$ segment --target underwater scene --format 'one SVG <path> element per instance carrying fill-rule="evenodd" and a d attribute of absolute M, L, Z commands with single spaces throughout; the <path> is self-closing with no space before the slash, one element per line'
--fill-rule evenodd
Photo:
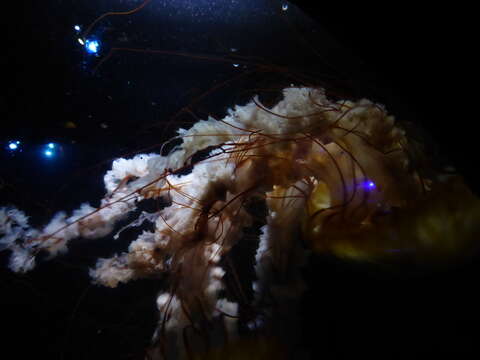
<path fill-rule="evenodd" d="M 441 355 L 460 357 L 475 353 L 479 318 L 477 286 L 479 270 L 480 203 L 475 156 L 475 134 L 457 106 L 463 94 L 455 81 L 452 43 L 439 19 L 426 20 L 428 12 L 403 6 L 379 7 L 269 0 L 107 0 L 97 1 L 53 0 L 15 5 L 17 17 L 9 18 L 3 80 L 8 84 L 0 130 L 0 279 L 2 343 L 0 357 L 20 359 L 259 359 L 430 358 Z"/>

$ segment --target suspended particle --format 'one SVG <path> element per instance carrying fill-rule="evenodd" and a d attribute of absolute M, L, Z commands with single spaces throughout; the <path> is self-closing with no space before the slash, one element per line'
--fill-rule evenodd
<path fill-rule="evenodd" d="M 68 121 L 64 123 L 64 127 L 69 129 L 73 129 L 77 128 L 77 125 L 72 121 Z"/>

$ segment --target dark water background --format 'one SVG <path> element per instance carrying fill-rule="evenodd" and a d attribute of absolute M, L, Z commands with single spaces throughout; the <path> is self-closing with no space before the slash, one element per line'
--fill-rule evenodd
<path fill-rule="evenodd" d="M 403 3 L 374 6 L 319 3 L 315 6 L 299 3 L 309 16 L 303 15 L 292 3 L 285 12 L 280 1 L 153 1 L 135 15 L 104 18 L 90 33 L 101 39 L 102 49 L 98 57 L 88 55 L 78 43 L 74 25 L 86 26 L 103 12 L 115 10 L 125 11 L 139 5 L 140 1 L 51 1 L 16 3 L 6 14 L 2 62 L 4 93 L 1 99 L 0 139 L 3 145 L 14 139 L 22 140 L 22 152 L 1 151 L 0 184 L 0 204 L 14 204 L 34 216 L 33 222 L 43 223 L 59 209 L 72 209 L 85 200 L 94 203 L 103 195 L 102 176 L 114 158 L 147 149 L 154 151 L 179 127 L 195 122 L 195 118 L 180 110 L 188 106 L 201 119 L 211 114 L 221 118 L 229 106 L 247 101 L 256 88 L 277 88 L 293 82 L 289 74 L 301 74 L 354 96 L 365 96 L 382 102 L 400 120 L 420 124 L 440 148 L 440 158 L 448 158 L 478 193 L 474 167 L 476 150 L 474 119 L 470 113 L 475 104 L 468 100 L 470 44 L 463 12 L 446 7 L 423 9 Z M 304 273 L 311 289 L 302 306 L 305 345 L 316 357 L 335 358 L 366 356 L 382 358 L 467 354 L 476 351 L 479 297 L 476 293 L 478 274 L 478 256 L 467 263 L 432 272 L 417 268 L 401 269 L 393 272 L 370 267 L 345 264 L 328 258 L 314 258 Z M 47 356 L 51 359 L 140 359 L 152 334 L 157 317 L 154 300 L 159 284 L 153 281 L 137 281 L 114 290 L 89 286 L 87 268 L 99 257 L 106 257 L 127 247 L 128 237 L 115 242 L 72 242 L 70 254 L 40 265 L 34 272 L 19 276 L 0 268 L 1 354 L 14 353 L 17 360 Z M 55 157 L 42 157 L 43 146 L 50 141 L 58 145 Z M 92 73 L 111 48 L 137 49 L 116 51 Z M 290 70 L 279 75 L 272 65 L 284 66 Z"/>

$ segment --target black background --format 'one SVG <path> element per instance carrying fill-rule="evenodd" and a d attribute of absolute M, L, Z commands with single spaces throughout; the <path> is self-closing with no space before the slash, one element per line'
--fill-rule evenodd
<path fill-rule="evenodd" d="M 92 74 L 92 70 L 100 58 L 87 58 L 75 41 L 74 23 L 87 24 L 114 5 L 108 2 L 44 1 L 14 5 L 6 14 L 2 63 L 4 94 L 1 99 L 0 141 L 21 138 L 24 144 L 23 152 L 15 155 L 2 152 L 0 203 L 12 203 L 38 216 L 32 221 L 42 223 L 58 210 L 73 208 L 84 200 L 94 201 L 102 196 L 101 177 L 113 158 L 149 147 L 155 150 L 179 126 L 196 120 L 176 112 L 189 104 L 200 117 L 211 113 L 221 117 L 227 107 L 248 97 L 237 89 L 241 86 L 253 88 L 275 83 L 269 75 L 257 71 L 246 83 L 234 81 L 232 86 L 194 103 L 196 98 L 215 85 L 235 76 L 231 63 L 146 53 L 133 55 L 127 52 L 119 53 Z M 343 82 L 355 96 L 365 94 L 382 102 L 402 121 L 412 121 L 423 128 L 439 146 L 441 156 L 449 159 L 478 193 L 475 170 L 476 156 L 475 100 L 471 100 L 473 78 L 471 33 L 468 10 L 439 5 L 425 8 L 403 2 L 386 4 L 380 7 L 363 3 L 352 5 L 318 2 L 314 5 L 297 2 L 302 7 L 334 41 L 334 45 L 326 47 L 295 19 L 290 20 L 298 31 L 277 37 L 274 31 L 268 33 L 257 46 L 245 47 L 246 64 L 253 64 L 257 55 L 273 64 L 287 64 L 293 72 L 302 67 L 306 73 L 326 73 Z M 318 357 L 337 358 L 364 356 L 383 358 L 447 355 L 458 357 L 476 352 L 479 296 L 475 290 L 478 283 L 478 256 L 462 264 L 431 272 L 423 268 L 403 269 L 395 271 L 342 263 L 328 258 L 315 258 L 304 273 L 311 290 L 305 298 L 302 308 L 305 330 L 304 341 Z M 19 276 L 1 268 L 0 291 L 2 354 L 13 353 L 18 360 L 49 355 L 51 359 L 140 358 L 153 330 L 157 316 L 154 301 L 159 286 L 153 281 L 136 282 L 116 289 L 108 289 L 90 286 L 86 269 L 94 264 L 94 258 L 112 255 L 111 242 L 72 244 L 71 254 L 40 266 L 31 273 Z M 116 19 L 99 26 L 111 43 L 121 43 L 124 31 L 129 44 L 144 49 L 162 49 L 148 26 L 124 25 Z M 214 58 L 228 58 L 230 40 L 222 37 L 221 28 L 217 39 L 192 37 L 186 30 L 177 49 L 165 38 L 164 49 L 206 54 Z M 62 146 L 55 163 L 39 157 L 42 144 L 53 140 Z M 76 123 L 74 129 L 64 127 L 67 120 Z M 304 47 L 304 38 L 319 56 Z M 243 35 L 238 42 L 251 41 L 251 36 Z M 128 244 L 128 240 L 115 244 L 120 249 Z M 298 45 L 283 45 L 287 38 Z M 122 9 L 132 8 L 127 2 Z"/>

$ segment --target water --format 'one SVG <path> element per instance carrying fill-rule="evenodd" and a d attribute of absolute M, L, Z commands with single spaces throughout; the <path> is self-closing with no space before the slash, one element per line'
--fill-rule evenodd
<path fill-rule="evenodd" d="M 72 209 L 84 201 L 96 202 L 103 195 L 102 176 L 113 158 L 139 151 L 159 151 L 159 146 L 180 126 L 186 127 L 209 114 L 221 118 L 229 106 L 247 101 L 258 89 L 278 88 L 292 83 L 315 81 L 342 89 L 356 96 L 365 93 L 386 103 L 388 108 L 408 119 L 431 117 L 450 111 L 422 107 L 419 99 L 430 104 L 439 94 L 438 86 L 421 81 L 435 79 L 434 73 L 401 60 L 418 57 L 421 65 L 428 64 L 428 50 L 414 44 L 409 55 L 397 32 L 386 27 L 388 16 L 357 16 L 324 9 L 311 14 L 335 19 L 336 24 L 325 31 L 328 21 L 319 24 L 299 13 L 294 5 L 265 1 L 153 1 L 140 11 L 130 16 L 111 16 L 99 21 L 89 34 L 101 40 L 98 52 L 89 55 L 78 41 L 77 23 L 83 30 L 99 15 L 108 11 L 125 11 L 140 5 L 139 1 L 84 3 L 64 1 L 33 4 L 26 10 L 11 11 L 22 16 L 8 34 L 12 50 L 8 54 L 7 110 L 0 135 L 4 143 L 20 141 L 22 151 L 13 153 L 6 148 L 1 155 L 0 194 L 3 203 L 13 203 L 34 216 L 33 223 L 42 224 L 59 209 Z M 467 327 L 479 319 L 477 300 L 470 285 L 475 281 L 475 266 L 466 266 L 451 272 L 411 279 L 371 276 L 369 269 L 350 267 L 324 259 L 304 271 L 313 291 L 305 298 L 303 323 L 315 329 L 306 333 L 305 344 L 319 354 L 371 354 L 373 350 L 387 352 L 396 347 L 413 351 L 469 350 L 473 336 Z M 159 288 L 156 281 L 143 281 L 116 289 L 89 287 L 87 271 L 98 256 L 107 257 L 129 244 L 86 241 L 73 245 L 69 256 L 45 264 L 30 274 L 18 277 L 2 269 L 1 288 L 5 326 L 9 331 L 6 344 L 14 345 L 20 359 L 32 347 L 39 353 L 61 358 L 140 358 L 150 339 L 157 317 L 153 300 Z M 451 130 L 441 121 L 423 120 L 426 126 L 433 124 L 441 144 L 458 155 L 465 155 L 465 145 L 453 146 L 444 139 L 464 137 L 463 131 Z M 419 79 L 410 95 L 402 78 Z M 343 46 L 328 34 L 348 32 Z M 55 144 L 57 151 L 45 157 L 49 142 Z M 318 347 L 318 332 L 329 341 Z M 372 59 L 381 69 L 363 64 Z M 457 164 L 465 170 L 470 162 L 463 160 Z M 366 57 L 354 55 L 359 48 Z"/>

